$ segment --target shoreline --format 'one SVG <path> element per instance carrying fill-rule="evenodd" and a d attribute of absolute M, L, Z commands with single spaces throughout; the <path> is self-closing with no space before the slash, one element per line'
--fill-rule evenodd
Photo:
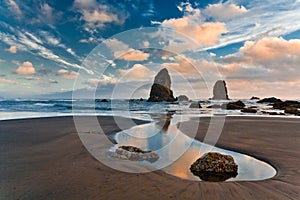
<path fill-rule="evenodd" d="M 257 118 L 241 116 L 235 117 L 226 117 L 223 131 L 216 145 L 221 148 L 243 153 L 267 162 L 277 169 L 277 174 L 273 178 L 260 181 L 221 182 L 217 183 L 191 181 L 178 178 L 170 175 L 160 170 L 149 173 L 135 174 L 120 172 L 107 167 L 95 159 L 88 153 L 78 137 L 74 124 L 73 117 L 56 117 L 12 120 L 0 121 L 0 138 L 1 148 L 0 157 L 4 162 L 0 162 L 1 190 L 0 197 L 7 199 L 93 199 L 113 199 L 128 198 L 151 199 L 159 197 L 163 199 L 189 199 L 193 198 L 216 199 L 296 199 L 300 198 L 300 173 L 299 169 L 300 157 L 300 129 L 299 119 L 289 119 L 285 117 L 280 118 L 276 117 Z M 199 141 L 203 140 L 204 134 L 209 118 L 193 118 L 182 124 L 183 132 L 188 135 L 188 128 L 190 124 L 200 124 L 196 137 Z M 101 117 L 97 117 L 101 121 L 105 134 L 116 133 L 118 129 L 111 116 Z M 146 122 L 138 120 L 138 124 Z"/>

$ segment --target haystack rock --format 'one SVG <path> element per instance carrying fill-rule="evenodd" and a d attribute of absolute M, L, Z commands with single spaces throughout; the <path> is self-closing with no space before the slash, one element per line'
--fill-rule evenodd
<path fill-rule="evenodd" d="M 213 95 L 214 95 L 212 99 L 213 100 L 229 100 L 226 84 L 227 83 L 223 80 L 218 80 L 215 84 L 213 90 Z"/>
<path fill-rule="evenodd" d="M 176 100 L 173 95 L 173 91 L 169 88 L 171 88 L 171 80 L 167 69 L 165 68 L 164 67 L 156 76 L 154 82 L 151 88 L 150 95 L 149 99 L 146 101 L 151 102 L 160 102 L 164 101 L 171 102 L 177 101 Z"/>

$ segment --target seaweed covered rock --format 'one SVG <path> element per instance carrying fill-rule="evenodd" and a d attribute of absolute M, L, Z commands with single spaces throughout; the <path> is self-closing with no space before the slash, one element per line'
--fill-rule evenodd
<path fill-rule="evenodd" d="M 227 88 L 226 83 L 224 80 L 218 80 L 215 84 L 213 90 L 213 95 L 212 100 L 229 100 Z"/>
<path fill-rule="evenodd" d="M 141 161 L 146 160 L 150 162 L 155 162 L 159 157 L 156 153 L 150 150 L 149 151 L 145 151 L 137 147 L 131 146 L 121 146 L 117 148 L 112 156 L 115 157 L 122 159 L 134 161 Z"/>
<path fill-rule="evenodd" d="M 173 91 L 169 88 L 171 88 L 171 80 L 167 69 L 165 68 L 161 70 L 160 71 L 156 76 L 153 84 L 151 88 L 150 95 L 149 99 L 146 101 L 151 102 L 160 102 L 164 101 L 171 102 L 177 101 L 176 100 L 173 95 Z"/>
<path fill-rule="evenodd" d="M 219 153 L 215 152 L 210 152 L 205 154 L 194 162 L 191 166 L 190 169 L 193 174 L 200 177 L 202 180 L 207 181 L 224 181 L 232 177 L 236 177 L 238 173 L 238 166 L 235 162 L 232 156 Z"/>

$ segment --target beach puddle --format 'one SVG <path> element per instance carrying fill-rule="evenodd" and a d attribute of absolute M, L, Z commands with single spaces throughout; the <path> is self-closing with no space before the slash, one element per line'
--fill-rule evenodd
<path fill-rule="evenodd" d="M 140 148 L 144 150 L 152 150 L 159 155 L 159 159 L 155 163 L 144 162 L 140 162 L 141 165 L 149 165 L 156 169 L 160 169 L 171 175 L 184 179 L 196 181 L 201 181 L 200 177 L 193 175 L 190 169 L 191 164 L 204 154 L 211 151 L 229 155 L 233 157 L 238 166 L 238 176 L 225 179 L 220 181 L 246 181 L 264 180 L 272 177 L 276 175 L 276 170 L 270 165 L 253 157 L 232 151 L 226 150 L 202 143 L 182 133 L 178 128 L 178 122 L 186 121 L 190 118 L 188 117 L 177 116 L 166 115 L 162 116 L 153 117 L 155 122 L 134 127 L 116 134 L 115 138 L 118 144 L 111 149 L 112 152 L 117 147 L 123 145 L 132 145 Z M 202 177 L 203 180 L 208 179 L 212 177 Z"/>

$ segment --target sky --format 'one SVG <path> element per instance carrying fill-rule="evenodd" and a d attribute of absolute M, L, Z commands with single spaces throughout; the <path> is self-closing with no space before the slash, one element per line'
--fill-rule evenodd
<path fill-rule="evenodd" d="M 77 91 L 96 91 L 97 96 L 105 98 L 147 98 L 155 75 L 161 68 L 167 68 L 170 72 L 174 94 L 178 96 L 183 94 L 196 99 L 211 98 L 213 83 L 221 78 L 226 81 L 230 98 L 237 99 L 241 98 L 246 99 L 254 96 L 265 97 L 274 96 L 284 99 L 300 99 L 300 22 L 300 0 L 234 0 L 222 1 L 192 0 L 188 1 L 170 0 L 70 0 L 0 0 L 0 97 L 16 98 L 39 97 L 46 94 L 50 97 Z"/>

